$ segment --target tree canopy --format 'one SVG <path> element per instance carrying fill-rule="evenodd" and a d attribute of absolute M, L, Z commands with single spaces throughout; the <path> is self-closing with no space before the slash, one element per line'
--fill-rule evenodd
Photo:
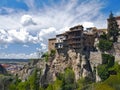
<path fill-rule="evenodd" d="M 119 30 L 119 25 L 118 25 L 116 20 L 112 13 L 112 11 L 110 15 L 109 14 L 108 25 L 108 39 L 111 39 L 112 37 L 113 42 L 117 42 L 120 29 Z"/>

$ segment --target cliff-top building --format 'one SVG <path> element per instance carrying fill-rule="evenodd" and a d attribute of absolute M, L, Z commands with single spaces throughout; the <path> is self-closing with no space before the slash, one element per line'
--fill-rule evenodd
<path fill-rule="evenodd" d="M 76 26 L 75 26 L 69 29 L 69 31 L 67 31 L 64 33 L 56 35 L 56 40 L 55 38 L 51 39 L 49 39 L 49 46 L 48 44 L 49 52 L 51 51 L 49 50 L 55 49 L 60 52 L 62 51 L 64 52 L 69 49 L 73 49 L 77 51 L 79 50 L 80 51 L 81 49 L 86 50 L 89 48 L 89 50 L 92 50 L 94 46 L 95 38 L 95 32 L 91 31 L 94 29 L 92 27 L 91 30 L 87 31 L 84 31 L 84 29 L 82 25 L 78 25 Z"/>
<path fill-rule="evenodd" d="M 80 25 L 70 28 L 70 30 L 66 32 L 67 37 L 66 41 L 68 45 L 69 48 L 74 49 L 78 49 L 82 47 L 82 43 L 83 33 L 83 26 L 81 25 Z"/>

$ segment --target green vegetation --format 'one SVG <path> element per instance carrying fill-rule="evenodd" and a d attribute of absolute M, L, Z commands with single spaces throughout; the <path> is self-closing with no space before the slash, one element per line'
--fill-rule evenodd
<path fill-rule="evenodd" d="M 62 89 L 63 90 L 73 90 L 75 87 L 75 77 L 74 73 L 71 69 L 67 68 L 65 71 L 65 73 L 63 75 L 62 82 L 63 80 Z"/>
<path fill-rule="evenodd" d="M 56 81 L 52 84 L 49 84 L 49 85 L 46 90 L 74 90 L 75 88 L 75 79 L 74 72 L 71 70 L 73 69 L 67 68 L 64 73 L 59 74 Z"/>
<path fill-rule="evenodd" d="M 108 85 L 103 83 L 98 83 L 94 85 L 94 87 L 95 85 L 94 90 L 116 90 L 114 89 Z"/>
<path fill-rule="evenodd" d="M 107 79 L 101 82 L 98 83 L 91 84 L 91 86 L 90 87 L 92 87 L 92 89 L 88 89 L 91 90 L 94 89 L 94 90 L 120 90 L 120 65 L 117 63 L 114 64 L 114 66 L 113 66 L 107 70 L 112 70 L 112 71 L 116 71 L 116 75 L 109 75 L 109 77 Z M 104 66 L 102 65 L 103 68 L 100 68 L 103 69 L 103 70 L 101 70 L 102 72 L 103 70 L 105 71 L 104 69 L 106 69 L 106 66 L 105 65 Z M 105 76 L 105 75 L 102 75 Z M 100 66 L 99 66 L 100 67 Z M 106 73 L 106 72 L 105 73 Z M 104 73 L 103 73 L 104 74 Z"/>
<path fill-rule="evenodd" d="M 98 83 L 94 84 L 94 86 L 95 90 L 120 90 L 120 76 L 118 75 L 110 75 L 110 77 L 106 80 L 103 82 Z"/>
<path fill-rule="evenodd" d="M 27 81 L 24 82 L 20 82 L 22 81 L 17 78 L 16 78 L 14 82 L 12 82 L 9 86 L 9 90 L 39 90 L 39 84 L 38 80 L 39 80 L 37 77 L 37 70 L 36 68 L 30 77 L 29 77 Z"/>
<path fill-rule="evenodd" d="M 48 52 L 47 52 L 43 54 L 42 57 L 42 59 L 43 57 L 45 61 L 48 62 L 48 61 L 50 54 L 49 56 Z"/>
<path fill-rule="evenodd" d="M 115 75 L 115 71 L 114 70 L 110 70 L 110 67 L 111 69 L 114 65 L 115 61 L 115 57 L 113 55 L 109 54 L 106 54 L 104 53 L 110 50 L 112 50 L 113 46 L 113 42 L 116 42 L 117 41 L 117 37 L 116 36 L 114 36 L 118 34 L 117 27 L 118 29 L 116 21 L 111 12 L 108 22 L 109 20 L 108 27 L 108 32 L 106 35 L 104 32 L 104 34 L 100 36 L 100 38 L 98 46 L 101 51 L 102 51 L 102 56 L 101 54 L 102 58 L 102 65 L 100 65 L 97 67 L 98 71 L 98 74 L 102 80 L 103 81 L 105 81 L 108 77 L 109 79 L 109 77 L 111 73 L 110 72 L 114 73 Z M 110 39 L 113 38 L 112 40 Z"/>
<path fill-rule="evenodd" d="M 61 80 L 57 79 L 53 84 L 49 84 L 49 85 L 46 90 L 61 90 L 62 82 Z M 44 88 L 44 90 L 45 90 L 45 89 Z"/>
<path fill-rule="evenodd" d="M 103 82 L 105 80 L 109 77 L 109 72 L 107 66 L 108 65 L 100 65 L 96 68 L 98 69 L 98 74 Z"/>
<path fill-rule="evenodd" d="M 114 65 L 115 61 L 115 57 L 109 54 L 102 54 L 102 62 L 103 60 L 102 64 L 107 64 L 107 67 L 112 67 Z"/>
<path fill-rule="evenodd" d="M 112 49 L 113 43 L 110 41 L 102 39 L 100 39 L 98 46 L 99 48 L 102 52 L 107 51 Z"/>
<path fill-rule="evenodd" d="M 115 60 L 114 56 L 107 54 L 102 54 L 102 61 L 103 61 L 101 66 L 100 64 L 97 68 L 98 70 L 98 74 L 102 80 L 103 81 L 107 79 L 110 75 L 109 71 L 111 71 L 110 68 L 112 68 L 114 65 L 114 60 Z"/>
<path fill-rule="evenodd" d="M 56 52 L 56 50 L 52 50 L 51 49 L 50 56 L 54 56 Z"/>
<path fill-rule="evenodd" d="M 28 81 L 30 86 L 30 90 L 38 90 L 39 86 L 39 82 L 37 82 L 37 70 L 35 69 L 33 73 L 29 78 Z"/>
<path fill-rule="evenodd" d="M 102 65 L 100 65 L 96 68 L 98 69 L 98 74 L 102 80 L 103 81 L 107 79 L 110 75 L 109 72 L 109 68 L 110 68 L 114 65 L 115 57 L 109 54 L 106 54 L 102 53 Z M 113 43 L 107 40 L 105 40 L 101 39 L 99 43 L 99 46 L 98 46 L 102 52 L 107 51 L 112 49 L 112 47 Z"/>
<path fill-rule="evenodd" d="M 47 85 L 49 86 L 45 89 L 43 90 L 86 90 L 90 88 L 91 83 L 94 83 L 92 81 L 87 78 L 83 78 L 79 79 L 76 83 L 75 78 L 74 72 L 71 68 L 67 68 L 64 73 L 60 73 L 57 78 L 55 82 L 54 80 L 54 83 Z"/>
<path fill-rule="evenodd" d="M 105 40 L 107 40 L 107 34 L 106 33 L 102 33 L 104 34 L 100 35 L 100 39 Z"/>
<path fill-rule="evenodd" d="M 43 57 L 45 61 L 48 62 L 48 61 L 50 57 L 54 57 L 56 52 L 55 50 L 51 50 L 50 54 L 47 52 L 42 55 L 42 59 Z"/>
<path fill-rule="evenodd" d="M 77 83 L 77 90 L 92 90 L 92 85 L 93 81 L 92 81 L 87 78 L 82 78 L 78 80 Z"/>
<path fill-rule="evenodd" d="M 119 30 L 119 25 L 118 25 L 116 20 L 112 13 L 109 15 L 108 24 L 108 39 L 111 40 L 111 37 L 113 42 L 117 42 L 119 34 L 120 28 Z"/>

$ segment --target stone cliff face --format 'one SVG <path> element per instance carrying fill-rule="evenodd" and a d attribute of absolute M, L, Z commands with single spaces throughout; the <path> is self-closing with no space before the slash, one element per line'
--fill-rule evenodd
<path fill-rule="evenodd" d="M 87 77 L 91 79 L 92 78 L 93 78 L 91 67 L 89 61 L 84 58 L 86 57 L 82 55 L 82 58 L 80 54 L 81 53 L 77 53 L 73 50 L 69 50 L 66 55 L 62 54 L 57 55 L 56 53 L 56 57 L 55 55 L 54 59 L 50 60 L 47 62 L 46 62 L 43 60 L 39 60 L 35 61 L 35 59 L 33 62 L 29 63 L 28 64 L 24 66 L 24 68 L 16 73 L 20 79 L 24 80 L 23 81 L 27 80 L 30 75 L 31 75 L 35 68 L 37 68 L 41 70 L 42 71 L 37 73 L 41 73 L 39 82 L 40 82 L 41 85 L 45 85 L 54 81 L 55 80 L 57 75 L 59 75 L 59 73 L 63 73 L 66 68 L 71 67 L 73 70 L 75 74 L 75 79 L 77 80 L 81 78 L 82 77 Z"/>
<path fill-rule="evenodd" d="M 93 51 L 87 52 L 83 53 L 85 54 L 77 53 L 76 54 L 75 50 L 68 50 L 68 52 L 63 54 L 64 53 L 59 53 L 59 54 L 57 53 L 54 57 L 50 57 L 48 61 L 49 62 L 45 62 L 45 60 L 43 59 L 38 60 L 34 60 L 31 62 L 25 65 L 22 70 L 19 71 L 15 74 L 19 76 L 18 77 L 24 81 L 28 79 L 28 78 L 32 73 L 35 69 L 36 68 L 40 70 L 40 71 L 37 73 L 41 75 L 39 75 L 39 79 L 40 85 L 47 85 L 49 83 L 53 82 L 59 74 L 59 73 L 63 73 L 65 69 L 69 67 L 72 68 L 75 74 L 75 79 L 77 80 L 81 78 L 82 77 L 86 77 L 93 80 L 100 81 L 100 79 L 98 75 L 97 71 L 96 69 L 96 73 L 93 74 L 92 70 L 93 71 L 94 71 L 94 67 L 98 67 L 96 66 L 102 63 L 102 61 L 101 52 L 100 53 L 99 48 L 98 50 L 91 52 Z M 120 42 L 116 43 L 114 43 L 113 49 L 110 51 L 105 53 L 113 53 L 111 54 L 115 55 L 115 60 L 120 62 Z"/>
<path fill-rule="evenodd" d="M 41 60 L 32 60 L 32 61 L 26 64 L 26 66 L 25 64 L 23 68 L 15 73 L 15 76 L 16 74 L 19 78 L 20 79 L 23 81 L 27 80 L 29 76 L 33 73 L 33 71 L 37 68 L 42 70 L 43 71 L 37 73 L 40 73 L 45 71 L 45 66 L 46 68 L 45 63 L 45 62 Z M 41 75 L 42 75 L 42 74 L 41 73 Z"/>

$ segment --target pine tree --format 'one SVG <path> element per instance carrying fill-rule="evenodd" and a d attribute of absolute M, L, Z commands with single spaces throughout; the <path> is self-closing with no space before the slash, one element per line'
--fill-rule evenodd
<path fill-rule="evenodd" d="M 117 22 L 115 18 L 112 13 L 112 11 L 110 15 L 109 14 L 108 25 L 108 39 L 110 40 L 111 37 L 113 41 L 113 42 L 117 42 L 119 33 L 119 27 L 118 29 L 119 25 L 118 26 Z"/>

